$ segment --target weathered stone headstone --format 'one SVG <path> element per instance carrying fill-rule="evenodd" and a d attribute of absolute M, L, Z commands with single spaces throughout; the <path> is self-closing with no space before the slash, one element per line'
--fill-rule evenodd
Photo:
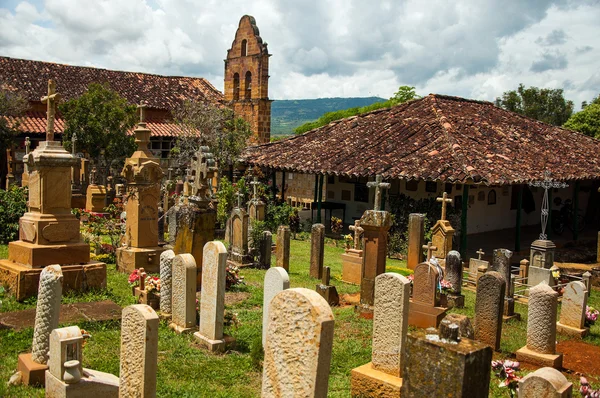
<path fill-rule="evenodd" d="M 548 269 L 552 267 L 554 263 L 554 253 L 556 246 L 552 241 L 548 240 L 536 240 L 531 244 L 530 251 L 530 266 L 533 267 L 545 268 Z"/>
<path fill-rule="evenodd" d="M 515 312 L 515 301 L 514 297 L 516 280 L 517 276 L 511 273 L 510 279 L 507 283 L 506 290 L 506 296 L 504 302 L 503 319 L 505 322 L 514 319 L 521 320 L 520 314 Z"/>
<path fill-rule="evenodd" d="M 556 352 L 556 326 L 558 293 L 546 284 L 542 283 L 530 289 L 528 314 L 527 335 L 527 345 L 516 352 L 517 360 L 532 363 L 538 365 L 558 368 L 562 368 L 562 354 Z"/>
<path fill-rule="evenodd" d="M 142 303 L 124 308 L 122 313 L 121 332 L 119 397 L 156 397 L 158 349 L 158 338 L 159 318 L 152 308 Z"/>
<path fill-rule="evenodd" d="M 360 225 L 360 220 L 355 220 L 355 223 L 348 228 L 354 233 L 353 243 L 353 247 L 346 249 L 344 253 L 341 255 L 342 259 L 342 280 L 347 283 L 360 284 L 362 276 L 362 261 L 363 251 L 360 244 L 364 229 Z"/>
<path fill-rule="evenodd" d="M 27 353 L 18 355 L 18 364 L 17 368 L 22 374 L 22 380 L 24 385 L 44 385 L 45 372 L 48 368 L 47 364 L 49 355 L 50 343 L 49 337 L 52 330 L 58 327 L 61 300 L 62 296 L 63 276 L 60 265 L 49 265 L 44 268 L 40 275 L 38 294 L 38 299 L 36 309 L 34 331 L 31 354 Z"/>
<path fill-rule="evenodd" d="M 251 258 L 249 254 L 248 236 L 249 218 L 247 213 L 242 207 L 235 207 L 231 214 L 231 224 L 230 237 L 231 247 L 229 260 L 239 266 L 246 265 L 251 263 Z"/>
<path fill-rule="evenodd" d="M 408 334 L 403 365 L 403 376 L 401 392 L 401 397 L 467 397 L 471 398 L 488 397 L 489 389 L 492 354 L 492 348 L 482 343 L 467 339 L 458 339 L 459 327 L 454 324 L 439 329 L 441 333 L 426 331 L 416 331 Z"/>
<path fill-rule="evenodd" d="M 411 213 L 413 214 L 409 214 L 408 235 L 408 242 L 407 265 L 408 268 L 414 270 L 417 265 L 423 261 L 423 254 L 421 249 L 425 242 L 424 236 L 425 214 Z"/>
<path fill-rule="evenodd" d="M 310 276 L 314 278 L 320 279 L 322 276 L 324 257 L 324 250 L 325 228 L 324 224 L 313 224 L 311 231 L 311 243 L 310 266 Z"/>
<path fill-rule="evenodd" d="M 276 263 L 277 267 L 281 267 L 289 272 L 290 247 L 290 243 L 291 233 L 289 226 L 282 225 L 278 227 L 277 233 L 276 248 Z"/>
<path fill-rule="evenodd" d="M 253 195 L 252 199 L 248 202 L 248 212 L 250 220 L 264 221 L 265 217 L 265 203 L 258 197 L 257 188 L 260 183 L 256 177 L 254 177 L 252 182 L 250 182 L 253 188 Z"/>
<path fill-rule="evenodd" d="M 259 246 L 259 268 L 266 269 L 270 268 L 271 264 L 272 235 L 270 231 L 264 231 L 262 235 L 261 240 Z"/>
<path fill-rule="evenodd" d="M 521 398 L 572 398 L 572 385 L 561 372 L 553 368 L 545 367 L 528 374 L 519 381 L 518 397 Z"/>
<path fill-rule="evenodd" d="M 529 272 L 528 279 L 528 285 L 532 287 L 536 286 L 542 283 L 544 283 L 550 286 L 554 286 L 555 282 L 554 278 L 552 274 L 552 269 L 546 269 L 546 268 L 530 266 L 528 272 Z"/>
<path fill-rule="evenodd" d="M 526 283 L 528 283 L 527 279 L 529 274 L 529 260 L 525 259 L 522 259 L 519 264 L 519 277 L 522 278 L 522 283 L 528 284 Z"/>
<path fill-rule="evenodd" d="M 585 316 L 587 301 L 587 292 L 585 284 L 579 281 L 573 281 L 566 285 L 562 299 L 561 308 L 560 319 L 557 325 L 557 332 L 573 336 L 584 337 L 589 333 L 589 328 L 585 328 Z"/>
<path fill-rule="evenodd" d="M 493 261 L 490 267 L 490 271 L 496 271 L 502 276 L 506 283 L 510 280 L 511 270 L 511 263 L 510 261 L 513 253 L 507 249 L 494 249 L 493 254 Z"/>
<path fill-rule="evenodd" d="M 506 283 L 504 279 L 498 272 L 490 271 L 480 277 L 477 284 L 474 322 L 475 334 L 475 339 L 490 346 L 497 352 L 500 348 L 501 337 L 503 318 L 503 312 Z"/>
<path fill-rule="evenodd" d="M 223 334 L 224 322 L 224 306 L 226 281 L 227 251 L 223 243 L 217 241 L 207 242 L 204 249 L 203 266 L 203 284 L 201 293 L 200 308 L 200 320 L 199 331 L 194 333 L 194 337 L 199 341 L 202 346 L 213 352 L 224 352 L 229 344 L 233 344 L 233 339 Z"/>
<path fill-rule="evenodd" d="M 408 327 L 408 314 L 410 290 L 410 281 L 402 275 L 394 273 L 384 273 L 376 277 L 373 328 L 372 362 L 351 370 L 351 395 L 365 397 L 399 396 L 402 383 L 402 369 L 403 353 Z"/>
<path fill-rule="evenodd" d="M 442 212 L 440 218 L 432 228 L 432 239 L 433 245 L 437 248 L 433 254 L 436 258 L 445 259 L 447 255 L 452 249 L 452 243 L 455 230 L 446 218 L 446 205 L 452 203 L 452 199 L 448 198 L 447 192 L 444 192 L 442 197 L 437 199 L 437 201 L 442 203 Z"/>
<path fill-rule="evenodd" d="M 437 268 L 426 261 L 416 266 L 414 273 L 413 288 L 413 296 L 409 308 L 409 324 L 418 327 L 424 328 L 433 327 L 437 328 L 440 322 L 444 317 L 447 309 L 440 307 L 439 300 L 436 293 L 440 277 Z"/>
<path fill-rule="evenodd" d="M 301 288 L 282 290 L 271 300 L 263 366 L 262 391 L 261 396 L 266 398 L 291 396 L 323 398 L 327 396 L 329 374 L 334 328 L 334 319 L 331 308 L 321 296 L 312 290 Z"/>
<path fill-rule="evenodd" d="M 448 303 L 448 308 L 454 308 L 452 307 L 463 308 L 464 306 L 464 295 L 461 294 L 462 290 L 463 272 L 463 267 L 460 254 L 458 251 L 451 250 L 447 255 L 445 264 L 446 280 L 451 283 L 452 287 L 447 297 Z"/>
<path fill-rule="evenodd" d="M 196 324 L 196 263 L 192 254 L 181 254 L 174 256 L 172 263 L 172 313 L 171 324 L 168 326 L 178 333 L 184 333 L 191 332 Z"/>
<path fill-rule="evenodd" d="M 269 316 L 269 305 L 274 296 L 281 291 L 289 288 L 289 276 L 286 270 L 281 267 L 275 267 L 268 269 L 265 275 L 264 282 L 263 309 L 262 345 L 265 346 L 266 342 L 266 338 Z"/>
<path fill-rule="evenodd" d="M 445 316 L 440 323 L 440 328 L 449 326 L 453 324 L 458 325 L 459 337 L 462 338 L 475 339 L 475 334 L 474 329 L 469 318 L 465 315 L 452 313 Z"/>
<path fill-rule="evenodd" d="M 175 255 L 173 250 L 165 250 L 160 257 L 160 279 L 161 283 L 160 296 L 160 308 L 162 315 L 170 316 L 172 312 L 172 265 Z"/>
<path fill-rule="evenodd" d="M 330 267 L 324 267 L 322 274 L 322 279 L 321 283 L 316 285 L 316 291 L 327 301 L 330 306 L 335 306 L 339 305 L 339 296 L 337 290 L 335 286 L 330 285 Z"/>
<path fill-rule="evenodd" d="M 477 259 L 471 258 L 469 260 L 469 274 L 468 279 L 472 282 L 476 282 L 478 277 L 478 271 L 479 267 L 485 267 L 486 271 L 489 266 L 489 262 L 481 259 L 481 257 L 486 253 L 481 249 L 475 253 L 479 255 Z"/>

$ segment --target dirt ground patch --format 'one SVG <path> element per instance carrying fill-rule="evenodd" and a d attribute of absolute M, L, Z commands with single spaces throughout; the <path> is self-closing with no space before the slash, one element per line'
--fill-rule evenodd
<path fill-rule="evenodd" d="M 600 347 L 591 344 L 576 340 L 569 340 L 557 343 L 556 351 L 562 353 L 563 353 L 563 368 L 586 375 L 600 375 Z"/>
<path fill-rule="evenodd" d="M 248 299 L 251 295 L 251 293 L 247 292 L 226 292 L 225 297 L 225 305 L 229 306 L 237 304 L 242 302 Z"/>

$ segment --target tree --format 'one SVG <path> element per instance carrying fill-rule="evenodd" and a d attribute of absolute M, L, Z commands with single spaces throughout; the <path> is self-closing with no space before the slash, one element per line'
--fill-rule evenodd
<path fill-rule="evenodd" d="M 120 167 L 122 162 L 135 151 L 136 147 L 134 136 L 126 134 L 139 119 L 137 114 L 135 105 L 129 105 L 126 100 L 108 86 L 96 83 L 91 83 L 86 92 L 79 97 L 58 105 L 65 121 L 65 130 L 63 136 L 63 142 L 67 150 L 71 150 L 73 133 L 77 135 L 76 149 L 85 151 L 94 159 L 99 159 L 102 152 L 105 160 L 105 167 L 104 174 L 107 176 L 111 167 Z"/>
<path fill-rule="evenodd" d="M 579 132 L 591 137 L 600 138 L 600 96 L 593 99 L 591 103 L 583 102 L 586 103 L 581 105 L 583 109 L 579 112 L 574 114 L 567 120 L 563 126 L 565 128 Z"/>
<path fill-rule="evenodd" d="M 572 115 L 574 106 L 572 101 L 564 99 L 563 89 L 552 89 L 533 87 L 525 88 L 523 84 L 520 84 L 517 90 L 512 90 L 504 92 L 502 97 L 497 97 L 495 101 L 495 105 L 504 109 L 530 117 L 552 125 L 559 126 L 563 125 L 569 118 Z"/>
<path fill-rule="evenodd" d="M 415 87 L 411 86 L 400 86 L 397 92 L 388 100 L 394 105 L 400 104 L 411 100 L 418 99 L 422 97 L 416 94 Z"/>
<path fill-rule="evenodd" d="M 23 115 L 28 107 L 27 101 L 23 96 L 18 93 L 10 91 L 0 88 L 0 180 L 0 186 L 3 186 L 7 170 L 6 167 L 6 157 L 7 149 L 11 148 L 14 142 L 14 139 L 18 132 L 19 123 L 14 118 Z"/>
<path fill-rule="evenodd" d="M 225 107 L 217 107 L 208 103 L 192 101 L 185 101 L 175 113 L 175 121 L 180 127 L 182 131 L 177 140 L 172 152 L 172 158 L 180 165 L 186 165 L 193 155 L 199 150 L 200 146 L 208 146 L 213 154 L 217 163 L 219 177 L 222 176 L 225 170 L 235 165 L 237 159 L 246 146 L 246 142 L 252 133 L 250 126 L 244 119 L 235 115 L 232 109 Z"/>

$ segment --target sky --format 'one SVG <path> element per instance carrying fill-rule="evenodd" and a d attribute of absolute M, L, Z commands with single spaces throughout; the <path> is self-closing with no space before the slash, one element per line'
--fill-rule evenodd
<path fill-rule="evenodd" d="M 253 15 L 271 54 L 270 65 L 269 98 L 277 99 L 378 96 L 388 98 L 402 85 L 415 86 L 418 94 L 439 93 L 489 101 L 520 85 L 564 89 L 566 98 L 574 101 L 576 107 L 600 94 L 600 0 L 455 0 L 375 1 L 357 0 L 79 0 L 0 0 L 0 55 L 12 57 L 147 73 L 204 77 L 222 91 L 224 61 L 240 19 L 244 14 Z"/>

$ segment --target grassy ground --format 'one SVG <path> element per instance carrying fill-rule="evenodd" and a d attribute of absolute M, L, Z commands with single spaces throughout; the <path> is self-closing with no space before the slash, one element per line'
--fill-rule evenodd
<path fill-rule="evenodd" d="M 226 333 L 235 336 L 238 344 L 236 350 L 225 355 L 213 355 L 197 348 L 191 335 L 175 335 L 162 321 L 159 331 L 158 396 L 199 397 L 255 397 L 260 395 L 261 374 L 260 359 L 255 353 L 260 344 L 262 321 L 262 283 L 265 271 L 244 268 L 241 272 L 247 283 L 237 290 L 245 293 L 248 298 L 225 309 L 237 313 L 239 324 L 237 328 L 226 328 Z M 352 308 L 334 308 L 335 332 L 329 383 L 329 397 L 348 397 L 350 386 L 350 370 L 370 361 L 372 322 L 357 317 Z M 120 322 L 114 321 L 99 323 L 80 323 L 79 326 L 89 331 L 93 335 L 83 350 L 84 366 L 90 368 L 119 375 Z M 25 387 L 7 387 L 5 383 L 16 368 L 18 353 L 30 351 L 33 329 L 28 329 L 20 332 L 0 329 L 0 397 L 44 397 L 44 390 Z M 106 291 L 64 297 L 63 302 L 90 301 L 110 299 L 123 306 L 134 303 L 127 282 L 127 275 L 117 273 L 111 264 L 108 268 L 108 287 Z M 290 275 L 291 287 L 304 287 L 314 289 L 317 281 L 308 277 L 310 242 L 291 241 Z M 523 321 L 509 323 L 504 326 L 500 353 L 494 355 L 498 358 L 510 358 L 513 352 L 525 345 L 527 307 L 517 304 L 515 310 L 523 315 Z M 359 287 L 341 282 L 341 248 L 327 245 L 324 264 L 332 268 L 332 283 L 336 285 L 340 294 L 359 292 Z M 0 312 L 11 311 L 35 307 L 35 299 L 20 304 L 5 296 Z M 466 290 L 466 308 L 454 311 L 473 317 L 475 295 Z M 490 396 L 508 396 L 508 391 L 497 387 L 498 381 L 492 375 Z M 388 271 L 408 273 L 402 262 L 388 259 Z M 600 325 L 592 327 L 592 334 L 584 340 L 600 346 Z M 600 301 L 595 293 L 589 304 L 600 308 Z M 6 246 L 0 246 L 0 258 L 7 256 Z M 568 375 L 574 382 L 576 376 Z"/>

